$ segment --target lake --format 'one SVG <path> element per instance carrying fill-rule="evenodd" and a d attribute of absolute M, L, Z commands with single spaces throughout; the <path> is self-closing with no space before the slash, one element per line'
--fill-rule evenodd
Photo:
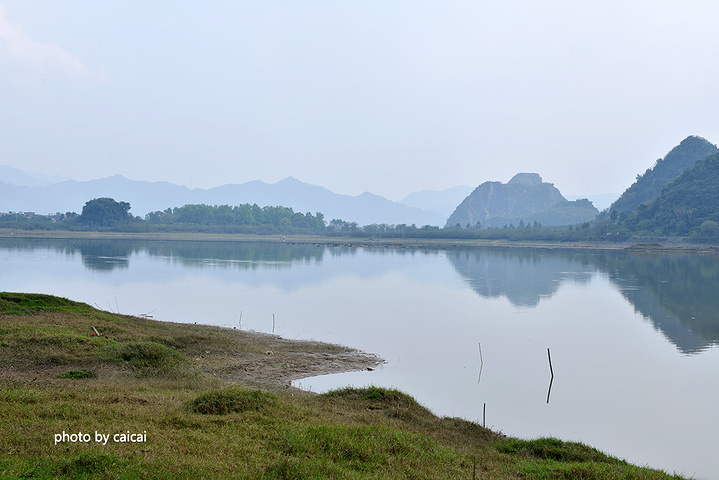
<path fill-rule="evenodd" d="M 629 253 L 622 251 L 487 247 L 434 249 L 352 247 L 305 244 L 192 241 L 0 239 L 0 290 L 55 294 L 123 314 L 148 315 L 160 320 L 226 326 L 277 334 L 289 338 L 321 340 L 350 346 L 382 356 L 387 363 L 376 371 L 320 376 L 295 382 L 299 387 L 319 392 L 348 385 L 379 385 L 404 390 L 438 415 L 464 417 L 511 436 L 530 438 L 544 436 L 580 441 L 635 463 L 699 478 L 719 478 L 717 447 L 719 387 L 719 257 L 698 255 Z"/>

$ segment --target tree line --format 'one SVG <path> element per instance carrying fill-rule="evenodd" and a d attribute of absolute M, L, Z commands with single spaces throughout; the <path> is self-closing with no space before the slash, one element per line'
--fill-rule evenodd
<path fill-rule="evenodd" d="M 135 232 L 174 232 L 187 231 L 223 233 L 296 234 L 320 233 L 326 228 L 323 213 L 304 213 L 296 212 L 291 208 L 279 206 L 263 206 L 244 204 L 235 206 L 221 205 L 190 204 L 149 213 L 143 218 L 130 214 L 131 205 L 127 202 L 118 202 L 111 198 L 104 197 L 86 201 L 81 214 L 71 212 L 46 216 L 32 213 L 8 213 L 0 215 L 0 225 L 13 228 L 36 229 L 56 229 Z"/>
<path fill-rule="evenodd" d="M 517 240 L 528 240 L 554 242 L 579 241 L 605 241 L 622 242 L 632 237 L 636 239 L 674 235 L 687 236 L 697 241 L 715 241 L 719 239 L 719 219 L 714 215 L 701 216 L 692 222 L 685 222 L 686 212 L 662 207 L 659 202 L 650 206 L 643 205 L 634 212 L 602 212 L 596 220 L 568 226 L 546 227 L 537 222 L 512 224 L 501 227 L 486 227 L 481 224 L 449 227 L 381 224 L 360 225 L 340 219 L 325 220 L 322 213 L 299 213 L 288 207 L 243 204 L 235 206 L 191 204 L 149 213 L 142 218 L 131 214 L 129 203 L 107 198 L 98 198 L 86 202 L 81 214 L 70 212 L 64 214 L 42 215 L 31 213 L 0 213 L 0 227 L 30 230 L 75 230 L 79 231 L 164 232 L 239 233 L 254 234 L 321 234 L 329 236 L 350 236 L 362 238 L 399 238 Z M 690 194 L 677 188 L 677 194 Z M 659 222 L 670 215 L 671 219 Z"/>

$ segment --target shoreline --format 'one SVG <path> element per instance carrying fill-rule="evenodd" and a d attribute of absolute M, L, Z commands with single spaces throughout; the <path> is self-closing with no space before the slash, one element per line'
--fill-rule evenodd
<path fill-rule="evenodd" d="M 208 378 L 215 378 L 235 385 L 272 390 L 292 388 L 298 391 L 302 390 L 292 386 L 293 381 L 321 375 L 369 370 L 384 364 L 385 360 L 376 355 L 347 346 L 314 340 L 287 339 L 275 334 L 235 329 L 216 325 L 179 323 L 97 310 L 131 325 L 139 331 L 139 339 L 144 338 L 146 329 L 159 330 L 166 336 L 166 344 L 186 355 L 189 362 L 189 369 Z M 108 367 L 89 360 L 56 365 L 51 362 L 47 365 L 33 364 L 11 356 L 0 356 L 6 365 L 0 369 L 0 384 L 15 381 L 25 382 L 29 377 L 51 380 L 73 363 L 79 369 L 85 362 L 107 371 Z M 116 327 L 102 320 L 79 321 L 59 312 L 37 312 L 31 315 L 23 314 L 17 316 L 22 322 L 42 328 L 52 325 L 74 324 L 75 329 L 81 324 L 88 324 L 81 328 L 89 335 L 97 327 L 98 336 L 112 340 L 118 335 L 111 333 Z"/>
<path fill-rule="evenodd" d="M 244 352 L 240 356 L 235 352 L 233 358 L 237 363 L 232 366 L 225 365 L 220 368 L 216 366 L 227 358 L 228 352 L 221 351 L 208 354 L 194 360 L 202 371 L 234 384 L 241 384 L 268 389 L 290 388 L 304 392 L 306 391 L 292 386 L 293 381 L 322 375 L 373 370 L 386 362 L 380 356 L 348 346 L 313 340 L 288 339 L 275 334 L 231 329 L 225 327 L 202 324 L 196 327 L 236 333 L 247 337 L 254 347 L 260 347 L 259 352 Z"/>
<path fill-rule="evenodd" d="M 562 242 L 521 240 L 523 241 L 474 239 L 386 238 L 310 235 L 272 235 L 193 233 L 147 233 L 113 232 L 35 231 L 8 229 L 0 229 L 0 239 L 45 239 L 74 240 L 78 239 L 95 240 L 107 239 L 112 240 L 185 241 L 260 243 L 282 243 L 290 245 L 309 245 L 343 247 L 388 248 L 422 249 L 427 248 L 471 248 L 478 247 L 597 250 L 622 250 L 645 253 L 674 253 L 719 254 L 719 245 L 692 243 L 683 238 L 639 238 L 632 241 L 618 242 Z"/>

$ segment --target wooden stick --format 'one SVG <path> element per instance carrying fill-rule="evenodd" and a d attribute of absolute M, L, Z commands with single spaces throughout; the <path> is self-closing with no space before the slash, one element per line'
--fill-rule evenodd
<path fill-rule="evenodd" d="M 275 315 L 273 312 L 272 316 L 273 320 L 273 324 L 272 331 L 274 334 L 275 330 Z"/>
<path fill-rule="evenodd" d="M 548 347 L 547 351 L 550 370 L 551 375 L 550 382 L 547 395 L 547 404 L 549 403 L 550 395 L 554 376 L 551 359 L 550 350 Z"/>
<path fill-rule="evenodd" d="M 98 337 L 99 335 L 99 334 L 95 327 L 93 325 L 92 328 L 94 332 Z"/>
<path fill-rule="evenodd" d="M 486 403 L 484 403 L 483 406 L 483 427 L 486 427 Z"/>
<path fill-rule="evenodd" d="M 550 397 L 553 380 L 553 376 L 550 380 L 550 383 L 548 389 L 547 398 L 546 403 L 549 404 Z"/>
<path fill-rule="evenodd" d="M 479 349 L 479 351 L 480 361 L 483 366 L 482 352 L 481 349 L 481 343 L 478 343 Z"/>

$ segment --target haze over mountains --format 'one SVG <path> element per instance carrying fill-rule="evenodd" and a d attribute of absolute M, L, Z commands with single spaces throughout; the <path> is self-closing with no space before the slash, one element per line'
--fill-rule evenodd
<path fill-rule="evenodd" d="M 263 206 L 287 206 L 298 212 L 322 212 L 328 221 L 335 218 L 357 223 L 361 225 L 379 223 L 394 224 L 443 225 L 448 214 L 443 214 L 441 205 L 446 202 L 442 192 L 424 193 L 412 201 L 413 205 L 422 205 L 426 196 L 431 204 L 437 198 L 439 208 L 432 211 L 391 201 L 383 197 L 366 192 L 357 196 L 338 194 L 323 187 L 308 184 L 290 177 L 273 184 L 256 181 L 239 184 L 229 184 L 209 189 L 193 189 L 164 182 L 152 182 L 131 180 L 119 175 L 90 181 L 65 181 L 50 184 L 28 173 L 7 169 L 0 172 L 0 211 L 30 211 L 44 214 L 69 211 L 80 212 L 87 201 L 94 198 L 109 197 L 130 203 L 132 215 L 143 216 L 149 212 L 191 204 L 223 205 L 256 204 Z M 10 184 L 8 176 L 22 184 Z"/>

